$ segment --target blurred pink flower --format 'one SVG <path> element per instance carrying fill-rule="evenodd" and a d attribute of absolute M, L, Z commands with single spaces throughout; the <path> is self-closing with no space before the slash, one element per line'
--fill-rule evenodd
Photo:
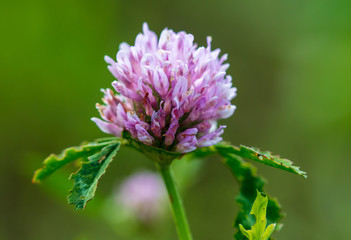
<path fill-rule="evenodd" d="M 146 171 L 142 171 L 134 174 L 127 178 L 121 185 L 117 194 L 117 198 L 125 209 L 132 212 L 136 216 L 141 220 L 146 221 L 153 219 L 161 212 L 162 202 L 165 198 L 165 191 L 163 183 L 161 178 L 157 174 L 150 172 Z"/>

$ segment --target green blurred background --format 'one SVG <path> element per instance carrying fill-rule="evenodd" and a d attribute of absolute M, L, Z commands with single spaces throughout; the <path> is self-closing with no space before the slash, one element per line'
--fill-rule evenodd
<path fill-rule="evenodd" d="M 207 35 L 213 36 L 213 48 L 222 48 L 222 53 L 228 53 L 230 66 L 228 71 L 233 77 L 238 94 L 233 103 L 238 106 L 234 116 L 222 122 L 228 125 L 223 137 L 233 143 L 259 147 L 290 159 L 310 174 L 307 180 L 289 173 L 259 165 L 259 172 L 268 180 L 267 191 L 279 199 L 286 214 L 282 231 L 274 234 L 277 239 L 291 240 L 300 239 L 351 239 L 351 229 L 348 225 L 351 211 L 350 171 L 351 129 L 351 2 L 346 0 L 237 1 L 233 0 L 201 1 L 188 0 L 172 1 L 114 1 L 108 0 L 94 1 L 72 0 L 51 1 L 39 0 L 2 1 L 0 5 L 1 32 L 0 75 L 1 128 L 0 221 L 0 239 L 8 240 L 75 239 L 125 239 L 117 236 L 115 230 L 98 216 L 88 211 L 95 206 L 92 200 L 85 212 L 77 212 L 66 203 L 65 196 L 55 191 L 61 187 L 49 181 L 39 185 L 32 185 L 30 180 L 34 169 L 40 167 L 44 157 L 52 152 L 59 152 L 65 147 L 104 136 L 88 118 L 98 115 L 94 105 L 103 97 L 99 89 L 109 87 L 113 79 L 102 58 L 105 54 L 115 56 L 120 42 L 125 41 L 132 44 L 144 21 L 158 34 L 166 27 L 179 31 L 184 30 L 193 34 L 198 45 L 205 44 Z M 215 159 L 207 160 L 199 174 L 199 178 L 183 195 L 194 237 L 203 240 L 232 239 L 233 230 L 232 225 L 237 209 L 234 199 L 238 190 L 228 170 Z M 98 193 L 109 195 L 115 184 L 129 174 L 142 167 L 153 169 L 153 165 L 139 154 L 124 149 L 100 183 Z M 167 217 L 155 230 L 155 239 L 177 239 L 171 218 Z M 65 180 L 62 186 L 69 188 L 70 183 Z"/>

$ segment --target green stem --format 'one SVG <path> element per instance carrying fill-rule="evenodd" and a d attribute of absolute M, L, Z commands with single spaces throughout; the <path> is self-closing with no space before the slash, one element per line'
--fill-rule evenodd
<path fill-rule="evenodd" d="M 172 210 L 174 221 L 178 234 L 179 239 L 182 240 L 192 240 L 191 232 L 190 231 L 189 224 L 188 224 L 185 212 L 180 195 L 175 184 L 175 182 L 173 176 L 171 172 L 170 165 L 161 165 L 159 164 L 158 166 L 162 176 L 167 189 Z"/>

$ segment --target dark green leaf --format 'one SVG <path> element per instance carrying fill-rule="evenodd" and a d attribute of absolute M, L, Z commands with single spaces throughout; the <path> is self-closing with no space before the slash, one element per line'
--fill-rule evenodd
<path fill-rule="evenodd" d="M 306 172 L 300 170 L 298 166 L 293 166 L 293 162 L 287 159 L 280 158 L 279 156 L 271 155 L 271 153 L 267 151 L 265 152 L 261 151 L 257 149 L 248 147 L 241 145 L 239 146 L 241 147 L 236 147 L 229 144 L 223 143 L 221 143 L 216 145 L 217 149 L 221 149 L 230 153 L 258 162 L 277 168 L 290 172 L 297 174 L 306 178 L 307 178 L 307 176 Z"/>
<path fill-rule="evenodd" d="M 257 175 L 255 167 L 249 163 L 245 162 L 242 158 L 236 155 L 231 153 L 224 148 L 218 147 L 217 149 L 219 153 L 223 158 L 224 163 L 231 171 L 238 182 L 240 186 L 240 190 L 239 194 L 236 199 L 240 206 L 239 212 L 236 218 L 234 225 L 238 230 L 239 228 L 239 224 L 241 224 L 247 229 L 251 227 L 255 222 L 254 216 L 250 215 L 251 207 L 253 204 L 256 197 L 257 190 L 261 192 L 265 192 L 264 189 L 265 180 Z M 274 223 L 278 223 L 282 216 L 280 204 L 274 199 L 268 196 L 267 219 L 268 224 Z M 235 239 L 240 240 L 246 240 L 246 237 L 239 231 L 235 235 Z"/>
<path fill-rule="evenodd" d="M 62 153 L 58 155 L 52 154 L 43 161 L 44 166 L 40 169 L 36 170 L 34 175 L 32 181 L 37 183 L 43 180 L 57 170 L 68 163 L 80 158 L 86 158 L 94 154 L 100 150 L 104 147 L 119 140 L 116 138 L 109 138 L 107 139 L 99 139 L 99 142 L 83 143 L 82 145 L 68 148 L 62 151 Z"/>
<path fill-rule="evenodd" d="M 120 142 L 116 142 L 106 146 L 99 152 L 89 157 L 83 161 L 82 166 L 78 172 L 71 175 L 71 179 L 73 179 L 74 183 L 73 187 L 70 191 L 70 195 L 68 196 L 68 200 L 69 204 L 74 204 L 76 207 L 76 209 L 83 209 L 86 205 L 86 203 L 94 197 L 98 182 L 101 177 L 105 172 L 110 163 L 119 150 L 121 144 Z"/>

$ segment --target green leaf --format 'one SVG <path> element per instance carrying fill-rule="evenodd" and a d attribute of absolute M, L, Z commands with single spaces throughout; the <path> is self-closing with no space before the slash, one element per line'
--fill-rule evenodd
<path fill-rule="evenodd" d="M 240 147 L 233 146 L 229 144 L 225 143 L 221 143 L 216 145 L 217 149 L 221 149 L 233 154 L 258 162 L 274 167 L 280 169 L 303 176 L 304 178 L 308 178 L 306 172 L 300 170 L 299 167 L 293 165 L 293 164 L 294 163 L 287 159 L 280 158 L 279 156 L 271 155 L 271 153 L 267 151 L 265 152 L 259 150 L 255 148 L 245 147 L 247 146 L 241 145 L 240 146 Z"/>
<path fill-rule="evenodd" d="M 106 146 L 99 152 L 91 156 L 86 159 L 83 159 L 83 163 L 80 169 L 77 173 L 71 175 L 71 179 L 73 179 L 74 183 L 73 187 L 70 191 L 70 195 L 68 196 L 68 200 L 69 204 L 74 204 L 77 209 L 81 209 L 85 208 L 86 204 L 90 200 L 94 197 L 98 182 L 101 177 L 105 172 L 110 163 L 120 148 L 121 142 L 115 142 Z"/>
<path fill-rule="evenodd" d="M 246 229 L 250 227 L 256 222 L 252 215 L 250 215 L 251 207 L 253 205 L 256 195 L 257 190 L 264 193 L 264 188 L 265 180 L 257 175 L 256 168 L 251 164 L 246 162 L 240 157 L 236 155 L 231 153 L 226 149 L 222 147 L 217 148 L 219 154 L 223 157 L 223 161 L 225 165 L 229 168 L 238 182 L 240 186 L 240 190 L 239 194 L 236 198 L 236 201 L 239 203 L 240 207 L 238 214 L 235 220 L 234 225 L 238 230 L 241 223 Z M 274 223 L 278 223 L 282 217 L 280 204 L 277 201 L 277 200 L 268 196 L 267 219 L 268 224 Z M 246 240 L 246 238 L 242 232 L 238 231 L 235 235 L 235 239 L 240 240 Z M 281 225 L 277 225 L 277 229 L 279 229 Z"/>
<path fill-rule="evenodd" d="M 275 224 L 271 224 L 266 228 L 267 219 L 266 218 L 266 214 L 268 202 L 268 199 L 266 195 L 262 194 L 258 191 L 257 192 L 257 196 L 252 206 L 252 208 L 250 214 L 255 216 L 255 223 L 251 228 L 251 230 L 245 230 L 245 229 L 241 224 L 239 225 L 240 229 L 241 232 L 250 240 L 267 240 L 273 232 L 275 227 Z"/>
<path fill-rule="evenodd" d="M 268 240 L 272 233 L 273 233 L 276 226 L 276 224 L 270 224 L 266 229 L 262 236 L 262 240 Z"/>
<path fill-rule="evenodd" d="M 37 183 L 43 180 L 57 170 L 67 164 L 77 159 L 82 158 L 86 158 L 94 154 L 100 150 L 104 147 L 119 140 L 116 138 L 107 138 L 105 139 L 99 139 L 98 141 L 89 143 L 83 143 L 82 145 L 68 148 L 62 151 L 62 153 L 58 155 L 52 154 L 43 161 L 44 166 L 41 168 L 35 171 L 32 181 L 33 183 Z"/>

